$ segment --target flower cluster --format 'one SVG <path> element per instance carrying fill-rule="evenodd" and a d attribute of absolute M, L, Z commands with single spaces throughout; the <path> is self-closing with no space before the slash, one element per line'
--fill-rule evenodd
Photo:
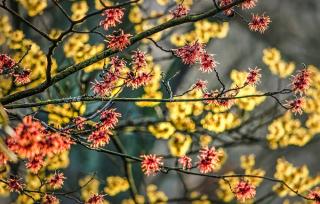
<path fill-rule="evenodd" d="M 6 141 L 9 148 L 11 150 L 17 154 L 20 157 L 28 160 L 26 166 L 31 172 L 37 173 L 41 168 L 43 166 L 45 157 L 61 153 L 69 149 L 73 143 L 72 139 L 68 136 L 64 135 L 60 135 L 59 133 L 54 133 L 46 131 L 44 126 L 40 122 L 36 121 L 30 116 L 27 116 L 23 118 L 23 121 L 16 128 L 14 134 L 9 136 Z"/>
<path fill-rule="evenodd" d="M 298 72 L 294 77 L 293 75 L 291 82 L 291 86 L 292 90 L 296 93 L 303 94 L 309 88 L 311 80 L 311 72 L 307 69 L 303 69 L 299 71 Z"/>
<path fill-rule="evenodd" d="M 185 6 L 182 4 L 178 4 L 174 9 L 170 11 L 170 15 L 171 14 L 173 18 L 177 18 L 182 17 L 187 15 L 190 9 Z"/>
<path fill-rule="evenodd" d="M 180 164 L 181 164 L 183 169 L 191 169 L 192 167 L 192 159 L 189 157 L 185 155 L 181 157 L 180 157 L 178 161 L 179 163 Z"/>
<path fill-rule="evenodd" d="M 189 65 L 195 64 L 195 63 L 199 62 L 200 64 L 200 70 L 203 72 L 211 72 L 216 68 L 217 64 L 217 63 L 214 58 L 213 55 L 207 53 L 205 49 L 204 50 L 204 45 L 200 43 L 196 41 L 183 47 L 174 50 L 175 55 L 181 58 L 183 63 Z"/>
<path fill-rule="evenodd" d="M 251 9 L 255 7 L 258 1 L 259 0 L 246 0 L 240 5 L 241 7 L 241 9 Z"/>
<path fill-rule="evenodd" d="M 131 34 L 125 34 L 123 30 L 121 28 L 119 31 L 113 32 L 113 34 L 112 35 L 108 35 L 106 36 L 108 44 L 108 48 L 109 48 L 114 51 L 119 50 L 119 51 L 123 51 L 126 48 L 131 44 L 130 40 Z"/>
<path fill-rule="evenodd" d="M 247 181 L 241 180 L 235 187 L 233 190 L 238 201 L 239 200 L 240 202 L 244 202 L 246 201 L 254 198 L 256 194 L 255 186 L 254 186 Z"/>
<path fill-rule="evenodd" d="M 299 98 L 297 98 L 293 100 L 287 101 L 286 106 L 295 114 L 302 114 L 303 110 L 303 106 L 305 102 L 303 97 Z"/>
<path fill-rule="evenodd" d="M 201 173 L 208 173 L 214 171 L 216 167 L 220 161 L 219 157 L 222 156 L 221 152 L 215 151 L 217 150 L 213 147 L 209 148 L 207 147 L 205 147 L 201 149 L 198 156 L 199 161 L 197 165 L 198 165 L 198 169 L 199 169 Z"/>
<path fill-rule="evenodd" d="M 259 69 L 256 67 L 252 69 L 250 68 L 249 67 L 249 72 L 246 79 L 245 84 L 252 86 L 254 86 L 258 83 L 259 83 L 261 78 L 261 74 L 260 73 L 261 69 Z"/>
<path fill-rule="evenodd" d="M 308 197 L 310 199 L 314 200 L 315 202 L 315 204 L 320 204 L 320 189 L 318 188 L 315 189 L 309 192 Z"/>
<path fill-rule="evenodd" d="M 96 148 L 104 146 L 104 145 L 109 143 L 110 139 L 110 137 L 112 134 L 112 130 L 116 125 L 118 122 L 118 118 L 121 117 L 121 113 L 117 113 L 115 109 L 109 109 L 102 112 L 100 118 L 101 122 L 96 125 L 96 130 L 91 133 L 88 137 L 88 142 L 90 142 L 92 148 Z"/>
<path fill-rule="evenodd" d="M 269 25 L 271 22 L 271 20 L 269 16 L 265 16 L 265 14 L 260 15 L 256 14 L 252 14 L 252 16 L 251 20 L 248 25 L 249 25 L 249 29 L 252 31 L 263 33 L 268 29 Z"/>
<path fill-rule="evenodd" d="M 104 195 L 98 194 L 93 194 L 85 204 L 103 204 L 104 202 Z"/>
<path fill-rule="evenodd" d="M 48 183 L 50 187 L 54 189 L 58 189 L 62 187 L 65 179 L 67 178 L 63 176 L 65 175 L 62 173 L 55 173 L 55 174 L 51 176 L 48 180 Z"/>
<path fill-rule="evenodd" d="M 105 18 L 100 23 L 101 27 L 102 25 L 104 29 L 107 30 L 111 27 L 115 27 L 117 24 L 122 22 L 121 19 L 123 18 L 124 14 L 124 8 L 115 8 L 113 9 L 106 9 L 102 14 Z"/>
<path fill-rule="evenodd" d="M 141 168 L 144 173 L 149 176 L 149 175 L 154 174 L 160 171 L 162 164 L 163 166 L 162 157 L 158 157 L 155 155 L 149 154 L 151 155 L 141 155 L 141 159 L 142 157 L 143 159 L 141 163 Z"/>
<path fill-rule="evenodd" d="M 229 5 L 233 3 L 233 0 L 220 0 L 219 5 L 220 7 L 224 7 Z M 228 16 L 232 16 L 234 13 L 234 8 L 232 7 L 228 9 L 226 9 L 224 10 L 224 14 Z"/>
<path fill-rule="evenodd" d="M 7 55 L 5 54 L 0 54 L 0 76 L 1 74 L 8 75 L 14 77 L 16 83 L 19 84 L 25 84 L 30 82 L 30 71 L 26 69 L 23 69 L 17 65 L 15 61 Z"/>
<path fill-rule="evenodd" d="M 93 92 L 101 96 L 110 95 L 113 90 L 122 86 L 125 85 L 134 89 L 138 88 L 147 84 L 150 82 L 152 76 L 151 73 L 144 69 L 146 66 L 146 60 L 145 53 L 139 50 L 138 50 L 133 53 L 132 60 L 132 68 L 129 72 L 126 68 L 126 61 L 116 56 L 111 58 L 111 68 L 106 72 L 102 75 L 103 81 L 96 81 L 93 85 Z M 120 85 L 119 82 L 123 82 Z"/>

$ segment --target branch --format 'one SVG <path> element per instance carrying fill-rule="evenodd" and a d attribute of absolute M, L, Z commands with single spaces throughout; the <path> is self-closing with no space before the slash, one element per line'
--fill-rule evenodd
<path fill-rule="evenodd" d="M 108 97 L 90 96 L 82 96 L 66 98 L 58 99 L 54 99 L 32 103 L 24 103 L 7 105 L 3 106 L 8 109 L 24 108 L 37 107 L 46 105 L 51 104 L 59 104 L 77 102 L 103 101 L 108 101 L 112 100 L 116 102 L 158 102 L 162 103 L 183 102 L 195 102 L 199 101 L 222 100 L 229 100 L 245 98 L 256 97 L 265 97 L 267 96 L 275 98 L 275 95 L 282 94 L 286 94 L 291 93 L 291 90 L 285 89 L 283 89 L 283 90 L 275 92 L 268 92 L 261 94 L 256 94 L 239 96 L 231 97 L 224 97 L 202 98 L 191 98 L 187 99 L 183 98 L 172 98 L 174 99 L 169 98 L 165 99 L 145 98 L 112 98 Z M 281 103 L 278 99 L 277 101 Z"/>
<path fill-rule="evenodd" d="M 44 82 L 37 87 L 15 93 L 0 99 L 0 103 L 4 105 L 26 97 L 40 93 L 45 90 L 52 85 L 56 83 L 74 73 L 85 68 L 86 67 L 114 54 L 118 53 L 118 51 L 113 51 L 109 49 L 97 54 L 97 55 L 77 64 L 67 67 L 62 71 L 55 75 L 49 83 Z M 154 34 L 172 27 L 183 24 L 187 23 L 194 22 L 213 16 L 214 16 L 222 11 L 217 9 L 209 11 L 200 14 L 190 15 L 176 19 L 173 19 L 136 35 L 130 39 L 132 45 L 141 40 Z M 243 2 L 245 0 L 237 0 L 231 4 L 226 6 L 222 8 L 223 10 L 228 9 Z M 58 40 L 61 40 L 62 37 L 69 29 L 71 32 L 72 28 L 71 26 L 65 33 L 60 36 Z"/>

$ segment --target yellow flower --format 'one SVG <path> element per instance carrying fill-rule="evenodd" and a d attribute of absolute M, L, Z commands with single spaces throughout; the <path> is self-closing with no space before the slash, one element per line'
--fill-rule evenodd
<path fill-rule="evenodd" d="M 192 142 L 192 140 L 191 136 L 182 134 L 182 133 L 177 132 L 169 139 L 168 143 L 169 149 L 172 155 L 175 156 L 181 156 L 186 155 L 186 154 L 190 147 Z"/>
<path fill-rule="evenodd" d="M 147 186 L 147 196 L 150 202 L 150 203 L 154 203 L 165 204 L 168 199 L 168 198 L 164 192 L 160 191 L 158 191 L 158 189 L 156 185 L 151 184 Z"/>
<path fill-rule="evenodd" d="M 285 78 L 291 75 L 295 69 L 295 64 L 292 62 L 290 62 L 288 63 L 281 60 L 281 61 L 278 62 L 270 65 L 269 67 L 272 73 L 277 75 L 281 78 Z"/>
<path fill-rule="evenodd" d="M 156 0 L 159 5 L 164 6 L 168 4 L 169 2 L 169 0 Z"/>
<path fill-rule="evenodd" d="M 106 6 L 112 6 L 112 2 L 109 0 L 95 0 L 95 7 L 97 10 L 101 10 L 104 8 L 104 4 Z M 102 1 L 103 4 L 101 4 Z"/>
<path fill-rule="evenodd" d="M 111 176 L 109 177 L 108 177 L 106 181 L 107 181 L 106 186 L 104 189 L 104 190 L 108 195 L 113 196 L 117 195 L 118 193 L 127 191 L 129 187 L 129 183 L 126 178 L 124 178 L 117 176 Z"/>
<path fill-rule="evenodd" d="M 43 10 L 47 7 L 47 0 L 20 0 L 18 1 L 27 11 L 29 16 L 35 16 L 41 14 L 42 14 Z"/>
<path fill-rule="evenodd" d="M 162 92 L 158 91 L 154 91 L 156 92 L 149 92 L 145 94 L 144 93 L 141 97 L 141 99 L 147 98 L 154 99 L 161 99 L 163 96 Z M 136 105 L 140 107 L 152 107 L 156 106 L 161 102 L 153 102 L 143 101 L 139 101 L 141 102 L 136 102 Z"/>
<path fill-rule="evenodd" d="M 199 139 L 199 145 L 202 147 L 206 147 L 210 146 L 210 143 L 212 143 L 212 137 L 209 135 L 201 135 Z"/>
<path fill-rule="evenodd" d="M 265 64 L 270 66 L 271 65 L 277 63 L 281 60 L 281 55 L 280 51 L 275 48 L 267 48 L 269 49 L 264 49 L 263 52 L 263 61 Z"/>
<path fill-rule="evenodd" d="M 89 9 L 87 2 L 83 0 L 83 1 L 74 2 L 71 6 L 72 15 L 71 18 L 73 20 L 79 20 L 85 16 Z"/>
<path fill-rule="evenodd" d="M 204 194 L 200 194 L 199 192 L 193 191 L 192 193 L 191 191 L 190 198 L 193 199 L 192 204 L 211 204 L 210 200 L 208 200 L 208 196 Z M 195 199 L 197 200 L 194 200 Z"/>
<path fill-rule="evenodd" d="M 303 146 L 309 141 L 312 139 L 313 135 L 308 132 L 304 127 L 301 127 L 301 125 L 300 121 L 292 118 L 292 116 L 291 112 L 287 112 L 285 115 L 275 120 L 269 125 L 268 130 L 267 140 L 268 140 L 270 148 L 272 149 L 276 149 L 279 147 L 285 147 L 289 145 Z"/>
<path fill-rule="evenodd" d="M 54 155 L 46 159 L 45 164 L 46 168 L 51 171 L 56 170 L 63 168 L 67 168 L 68 167 L 70 162 L 69 157 L 69 151 L 66 151 L 59 154 Z"/>
<path fill-rule="evenodd" d="M 87 200 L 93 195 L 91 194 L 95 194 L 99 193 L 99 188 L 100 182 L 96 179 L 89 175 L 79 180 L 79 186 L 82 187 L 80 191 L 81 193 L 81 197 L 83 200 Z"/>
<path fill-rule="evenodd" d="M 154 125 L 150 125 L 148 126 L 148 130 L 158 139 L 168 139 L 175 131 L 175 127 L 169 122 L 161 122 Z"/>
<path fill-rule="evenodd" d="M 320 176 L 312 177 L 309 176 L 309 171 L 307 166 L 305 165 L 298 167 L 296 167 L 292 164 L 287 161 L 283 158 L 279 158 L 277 161 L 276 167 L 276 171 L 274 175 L 274 178 L 281 180 L 282 180 L 288 185 L 292 188 L 297 190 L 301 193 L 307 192 L 312 188 L 320 183 Z M 290 196 L 296 196 L 296 194 L 289 189 L 283 186 L 282 184 L 278 183 L 273 186 L 273 190 L 281 197 Z"/>
<path fill-rule="evenodd" d="M 129 14 L 129 20 L 133 23 L 139 23 L 141 22 L 143 17 L 142 12 L 138 6 L 133 6 L 130 11 Z"/>

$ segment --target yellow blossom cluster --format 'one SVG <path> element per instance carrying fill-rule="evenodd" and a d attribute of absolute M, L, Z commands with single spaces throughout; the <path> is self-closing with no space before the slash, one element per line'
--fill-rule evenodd
<path fill-rule="evenodd" d="M 13 30 L 9 20 L 8 16 L 1 16 L 0 19 L 0 45 L 4 43 L 12 50 L 14 54 L 13 57 L 15 61 L 20 61 L 24 55 L 24 57 L 20 64 L 24 69 L 29 69 L 31 72 L 30 76 L 31 82 L 25 86 L 20 86 L 16 87 L 16 91 L 24 89 L 27 87 L 34 87 L 38 85 L 46 79 L 46 71 L 47 63 L 46 54 L 41 50 L 40 46 L 31 40 L 26 38 L 22 30 Z M 8 78 L 4 78 L 4 76 L 1 76 L 1 80 L 0 91 L 0 95 L 4 95 L 11 88 L 12 84 Z M 57 66 L 56 60 L 52 58 L 51 74 L 52 76 L 56 72 Z M 26 52 L 28 54 L 25 56 Z"/>
<path fill-rule="evenodd" d="M 95 0 L 95 9 L 100 10 L 101 10 L 105 7 L 103 6 L 112 6 L 112 2 L 109 0 Z"/>
<path fill-rule="evenodd" d="M 255 107 L 265 101 L 266 97 L 250 97 L 246 98 L 241 98 L 236 100 L 235 103 L 240 109 L 248 111 L 252 111 Z M 236 87 L 242 87 L 246 80 L 246 79 L 248 72 L 242 71 L 232 70 L 230 76 L 233 82 L 231 86 L 235 88 Z M 250 95 L 263 94 L 259 91 L 257 91 L 256 87 L 252 86 L 244 86 L 246 87 L 240 89 L 237 95 L 238 96 L 245 96 Z"/>
<path fill-rule="evenodd" d="M 69 157 L 69 151 L 64 151 L 64 152 L 50 156 L 45 160 L 45 165 L 46 169 L 53 171 L 56 170 L 68 167 L 70 162 Z"/>
<path fill-rule="evenodd" d="M 145 199 L 144 196 L 140 195 L 135 195 L 135 202 L 131 197 L 130 199 L 126 199 L 122 200 L 121 204 L 143 204 L 145 203 Z"/>
<path fill-rule="evenodd" d="M 104 44 L 102 43 L 95 45 L 90 45 L 89 42 L 89 34 L 76 34 L 78 33 L 74 34 L 70 37 L 69 38 L 64 45 L 64 52 L 66 56 L 66 57 L 71 58 L 73 59 L 75 63 L 79 63 L 94 56 L 100 52 L 104 50 Z M 110 62 L 109 61 L 108 57 L 105 61 L 101 60 L 91 65 L 87 66 L 84 70 L 86 72 L 91 72 L 95 70 L 99 70 L 103 69 L 104 64 L 108 64 Z"/>
<path fill-rule="evenodd" d="M 151 56 L 147 56 L 147 64 L 145 70 L 146 68 L 147 72 L 151 73 L 152 75 L 150 82 L 145 86 L 143 87 L 145 93 L 140 97 L 142 98 L 161 99 L 163 96 L 162 92 L 160 90 L 161 70 L 161 69 L 160 65 L 156 64 L 153 63 L 153 59 Z M 153 107 L 158 105 L 160 103 L 158 102 L 153 102 L 143 101 L 139 101 L 141 102 L 136 102 L 136 105 L 140 107 Z"/>
<path fill-rule="evenodd" d="M 272 149 L 276 149 L 279 147 L 285 147 L 289 145 L 304 146 L 311 139 L 313 135 L 309 133 L 307 129 L 301 126 L 301 122 L 297 119 L 293 119 L 292 113 L 291 112 L 287 112 L 287 113 L 279 118 L 276 119 L 269 125 L 268 130 L 267 139 L 269 143 L 269 147 Z"/>
<path fill-rule="evenodd" d="M 203 127 L 204 128 L 210 131 L 217 132 L 215 133 L 220 133 L 233 128 L 239 125 L 240 124 L 240 120 L 238 116 L 235 114 L 231 112 L 226 112 L 216 113 L 208 112 L 202 120 L 201 118 L 201 123 Z"/>
<path fill-rule="evenodd" d="M 237 177 L 231 177 L 226 179 L 230 182 L 229 183 L 223 180 L 219 180 L 219 188 L 216 192 L 218 197 L 224 201 L 225 202 L 229 202 L 235 198 L 233 193 L 230 188 L 230 186 L 233 187 L 237 185 L 237 183 L 241 180 Z M 240 158 L 240 165 L 246 175 L 264 176 L 266 172 L 262 169 L 258 168 L 255 168 L 255 156 L 252 154 L 248 155 L 242 155 Z M 245 180 L 257 187 L 260 185 L 263 180 L 264 179 L 250 177 L 246 177 Z M 233 175 L 236 173 L 232 172 L 229 172 L 224 175 Z"/>
<path fill-rule="evenodd" d="M 47 0 L 18 0 L 19 3 L 26 9 L 29 16 L 35 16 L 43 13 L 44 10 L 47 6 Z"/>
<path fill-rule="evenodd" d="M 168 145 L 171 155 L 179 157 L 180 156 L 186 155 L 191 145 L 192 141 L 192 140 L 191 136 L 182 134 L 183 133 L 177 132 L 171 136 L 168 142 Z"/>
<path fill-rule="evenodd" d="M 226 37 L 228 33 L 229 29 L 229 23 L 227 22 L 221 23 L 211 22 L 207 20 L 202 20 L 194 23 L 195 29 L 189 32 L 182 34 L 175 34 L 171 35 L 170 40 L 170 41 L 173 45 L 178 46 L 178 47 L 183 46 L 187 43 L 193 42 L 197 40 L 202 43 L 207 43 L 212 39 L 216 38 L 221 39 Z"/>
<path fill-rule="evenodd" d="M 85 177 L 80 179 L 78 183 L 81 188 L 80 193 L 81 191 L 81 198 L 86 201 L 94 194 L 98 194 L 99 192 L 99 187 L 100 183 L 99 180 L 96 179 L 89 175 Z"/>
<path fill-rule="evenodd" d="M 120 192 L 124 192 L 128 190 L 129 186 L 129 184 L 128 179 L 117 176 L 109 176 L 111 177 L 107 177 L 106 182 L 106 188 L 105 186 L 104 190 L 108 195 L 113 196 L 114 196 L 120 193 Z"/>
<path fill-rule="evenodd" d="M 49 124 L 58 125 L 56 126 L 63 124 L 68 123 L 74 118 L 83 114 L 84 114 L 85 110 L 86 110 L 86 106 L 84 103 L 80 102 L 76 102 L 72 103 L 66 103 L 62 105 L 58 105 L 50 104 L 45 107 L 44 110 L 48 112 L 48 118 Z"/>
<path fill-rule="evenodd" d="M 277 75 L 281 78 L 285 78 L 291 75 L 295 69 L 295 63 L 293 62 L 287 62 L 282 59 L 281 54 L 279 50 L 275 48 L 269 48 L 263 50 L 263 61 L 269 68 L 273 74 Z"/>
<path fill-rule="evenodd" d="M 295 166 L 283 158 L 279 158 L 277 161 L 276 167 L 276 171 L 274 175 L 275 178 L 283 181 L 287 184 L 293 189 L 300 193 L 308 193 L 309 190 L 320 183 L 320 176 L 310 177 L 308 167 L 305 165 L 298 167 Z M 287 188 L 283 185 L 279 183 L 273 186 L 273 190 L 281 197 L 290 196 L 297 196 L 294 192 Z"/>
<path fill-rule="evenodd" d="M 148 130 L 158 139 L 169 139 L 169 138 L 175 131 L 175 127 L 169 122 L 161 122 L 156 124 L 150 125 L 148 126 Z"/>
<path fill-rule="evenodd" d="M 193 201 L 192 200 L 192 204 L 211 204 L 211 202 L 208 198 L 208 195 L 202 194 L 198 192 L 194 191 L 190 193 L 190 197 Z"/>
<path fill-rule="evenodd" d="M 75 20 L 79 20 L 85 17 L 85 16 L 89 9 L 87 1 L 83 0 L 79 0 L 81 1 L 77 1 L 73 3 L 72 2 L 71 8 L 72 16 L 71 14 L 71 19 L 77 21 Z"/>
<path fill-rule="evenodd" d="M 165 204 L 168 199 L 168 197 L 166 195 L 163 191 L 159 191 L 157 186 L 153 184 L 149 184 L 151 185 L 148 185 L 146 190 L 147 196 L 151 204 L 152 203 Z"/>

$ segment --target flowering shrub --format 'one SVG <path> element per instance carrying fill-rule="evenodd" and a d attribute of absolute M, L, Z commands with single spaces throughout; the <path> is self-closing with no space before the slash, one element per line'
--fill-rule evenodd
<path fill-rule="evenodd" d="M 227 37 L 232 21 L 241 19 L 245 23 L 247 31 L 262 37 L 271 31 L 271 17 L 266 14 L 249 13 L 254 8 L 261 11 L 259 0 L 206 0 L 206 9 L 196 8 L 197 0 L 136 0 L 120 1 L 104 0 L 86 1 L 30 0 L 10 1 L 2 0 L 0 4 L 1 13 L 0 20 L 0 129 L 0 202 L 59 204 L 64 203 L 102 204 L 113 203 L 130 204 L 183 202 L 188 203 L 230 203 L 234 201 L 244 203 L 260 203 L 277 196 L 277 201 L 287 203 L 298 198 L 304 202 L 320 203 L 320 177 L 308 169 L 307 165 L 296 165 L 282 157 L 267 168 L 260 167 L 253 150 L 246 148 L 251 154 L 244 154 L 235 147 L 252 144 L 258 145 L 263 144 L 269 153 L 292 146 L 302 147 L 310 142 L 320 131 L 320 105 L 318 99 L 320 92 L 320 72 L 315 66 L 288 62 L 278 49 L 265 47 L 261 54 L 261 63 L 253 62 L 248 69 L 232 69 L 229 75 L 222 69 L 223 61 L 217 49 L 212 50 L 210 43 Z M 278 86 L 264 86 L 267 78 L 277 78 Z M 190 70 L 203 78 L 192 77 L 185 80 L 182 75 Z M 187 86 L 177 87 L 179 83 Z"/>

